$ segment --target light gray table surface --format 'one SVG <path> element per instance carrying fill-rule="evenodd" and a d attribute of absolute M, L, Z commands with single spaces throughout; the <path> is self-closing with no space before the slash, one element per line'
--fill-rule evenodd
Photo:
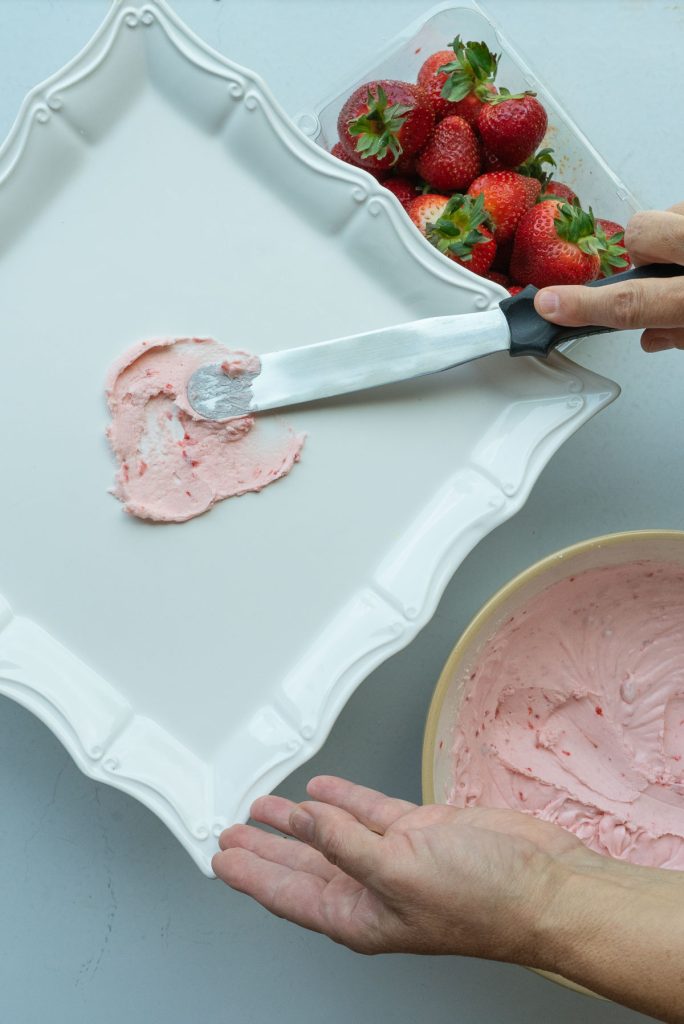
<path fill-rule="evenodd" d="M 155 816 L 131 798 L 82 776 L 53 735 L 20 706 L 0 700 L 0 1023 L 5 1024 L 78 1024 L 82 1021 L 181 1024 L 207 1019 L 243 1024 L 343 1022 L 453 1022 L 626 1024 L 646 1017 L 563 990 L 520 968 L 466 959 L 395 956 L 364 958 L 268 915 L 257 904 L 202 876 L 187 854 Z M 334 773 L 418 802 L 422 730 L 435 680 L 456 638 L 483 601 L 517 571 L 563 545 L 606 532 L 647 527 L 684 527 L 684 353 L 646 357 L 635 334 L 584 342 L 574 357 L 621 383 L 623 396 L 564 446 L 541 476 L 524 510 L 480 544 L 453 578 L 432 621 L 409 647 L 374 672 L 349 701 L 321 752 L 280 787 L 279 793 L 299 799 L 311 773 Z M 665 206 L 684 198 L 684 145 L 678 99 L 684 94 L 684 4 L 658 0 L 483 0 L 485 6 L 645 206 Z M 426 0 L 175 0 L 175 10 L 211 45 L 262 75 L 291 115 L 325 95 L 408 21 L 432 6 Z M 107 0 L 0 0 L 0 138 L 8 131 L 26 90 L 63 64 L 85 43 L 107 10 Z"/>

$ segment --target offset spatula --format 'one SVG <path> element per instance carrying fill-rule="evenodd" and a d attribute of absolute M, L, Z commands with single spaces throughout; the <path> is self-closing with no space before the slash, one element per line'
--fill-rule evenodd
<path fill-rule="evenodd" d="M 546 356 L 562 342 L 610 330 L 601 326 L 565 327 L 549 323 L 535 311 L 533 301 L 537 289 L 529 285 L 516 296 L 505 299 L 496 308 L 482 312 L 430 318 L 260 356 L 260 372 L 229 377 L 217 363 L 199 368 L 189 379 L 187 391 L 190 404 L 197 414 L 208 420 L 226 420 L 271 409 L 309 402 L 435 373 L 498 352 L 509 352 L 511 356 L 531 355 Z M 590 283 L 590 287 L 602 287 L 639 279 L 684 275 L 684 266 L 668 264 L 650 264 Z"/>

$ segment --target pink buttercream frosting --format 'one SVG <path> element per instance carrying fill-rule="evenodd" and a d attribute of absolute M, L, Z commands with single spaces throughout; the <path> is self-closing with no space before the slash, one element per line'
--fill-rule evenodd
<path fill-rule="evenodd" d="M 164 522 L 182 522 L 200 514 L 222 499 L 261 489 L 287 474 L 298 459 L 305 438 L 271 416 L 267 422 L 257 422 L 250 415 L 221 423 L 202 419 L 190 408 L 186 393 L 187 383 L 194 370 L 208 363 L 220 363 L 230 376 L 259 372 L 259 357 L 228 349 L 210 338 L 177 338 L 143 342 L 128 351 L 109 371 L 106 389 L 112 420 L 106 433 L 119 464 L 113 494 L 123 502 L 127 511 L 136 517 Z"/>
<path fill-rule="evenodd" d="M 453 805 L 513 808 L 565 827 L 595 851 L 639 864 L 684 870 L 684 565 L 645 561 L 588 571 L 560 581 L 537 595 L 500 627 L 483 648 L 469 675 L 454 733 L 452 786 L 447 800 Z"/>

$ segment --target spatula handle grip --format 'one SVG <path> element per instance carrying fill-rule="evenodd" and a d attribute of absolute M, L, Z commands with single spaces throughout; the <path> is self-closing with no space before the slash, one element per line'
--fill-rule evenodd
<path fill-rule="evenodd" d="M 568 327 L 551 323 L 539 315 L 534 306 L 534 297 L 539 289 L 529 284 L 516 295 L 501 301 L 500 307 L 508 321 L 511 337 L 510 355 L 514 356 L 527 355 L 546 356 L 560 343 L 599 333 L 607 333 L 615 329 L 596 325 Z M 684 266 L 664 263 L 645 265 L 588 283 L 588 287 L 608 287 L 620 283 L 651 278 L 667 278 L 684 275 Z"/>

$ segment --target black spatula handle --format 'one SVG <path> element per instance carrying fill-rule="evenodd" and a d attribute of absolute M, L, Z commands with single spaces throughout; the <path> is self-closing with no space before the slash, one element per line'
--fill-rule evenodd
<path fill-rule="evenodd" d="M 537 313 L 534 307 L 534 297 L 539 289 L 529 284 L 518 294 L 502 301 L 499 306 L 507 318 L 511 335 L 510 355 L 514 356 L 527 355 L 546 356 L 560 343 L 599 333 L 607 333 L 613 329 L 602 326 L 591 326 L 570 327 L 557 325 L 546 320 Z M 645 265 L 589 283 L 588 287 L 600 287 L 649 278 L 666 278 L 684 275 L 684 266 L 664 263 Z"/>

